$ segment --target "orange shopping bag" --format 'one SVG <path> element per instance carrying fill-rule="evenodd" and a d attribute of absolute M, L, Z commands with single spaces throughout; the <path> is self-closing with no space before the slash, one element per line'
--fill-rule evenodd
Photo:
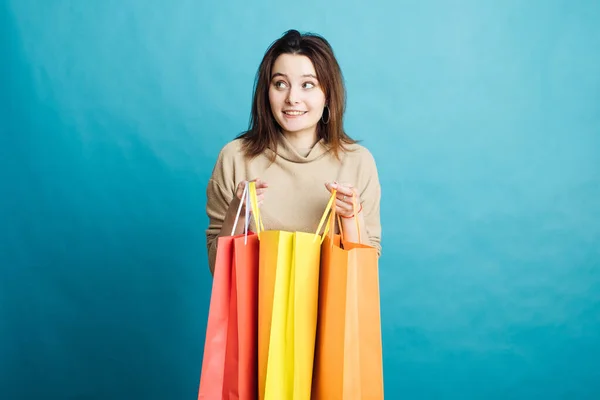
<path fill-rule="evenodd" d="M 246 202 L 246 225 L 244 234 L 219 238 L 206 334 L 203 362 L 198 394 L 198 400 L 242 399 L 255 400 L 257 395 L 257 345 L 258 257 L 259 246 L 257 234 L 248 232 L 249 211 L 250 206 L 246 187 L 238 212 L 232 235 L 239 219 L 242 203 Z"/>
<path fill-rule="evenodd" d="M 329 217 L 329 234 L 323 243 L 321 257 L 318 329 L 317 333 L 312 400 L 382 400 L 384 397 L 379 285 L 377 249 L 370 246 L 344 241 L 342 235 L 334 234 L 335 209 Z"/>
<path fill-rule="evenodd" d="M 271 230 L 263 231 L 259 211 L 256 205 L 255 192 L 251 182 L 250 188 L 254 218 L 260 240 L 259 269 L 259 298 L 258 383 L 260 400 L 310 400 L 311 394 L 318 305 L 318 292 L 321 245 L 326 231 L 321 237 L 318 233 L 324 225 L 327 230 L 326 218 L 334 200 L 333 195 L 326 208 L 316 233 L 294 232 Z"/>

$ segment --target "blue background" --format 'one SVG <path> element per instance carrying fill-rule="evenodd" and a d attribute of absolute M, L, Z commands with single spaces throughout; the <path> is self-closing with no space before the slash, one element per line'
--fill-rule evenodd
<path fill-rule="evenodd" d="M 380 260 L 386 394 L 388 399 L 600 399 L 600 24 L 600 1 L 385 1 L 364 3 L 307 1 L 301 4 L 260 1 L 197 2 L 189 0 L 153 1 L 6 0 L 0 7 L 1 58 L 0 93 L 0 397 L 6 399 L 194 399 L 197 391 L 211 282 L 205 258 L 205 187 L 219 149 L 247 126 L 255 71 L 267 46 L 289 28 L 319 32 L 333 43 L 348 86 L 347 131 L 374 152 L 381 175 L 384 254 Z"/>

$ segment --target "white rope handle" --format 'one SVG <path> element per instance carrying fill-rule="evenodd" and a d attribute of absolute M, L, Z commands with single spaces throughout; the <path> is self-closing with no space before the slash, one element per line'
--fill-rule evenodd
<path fill-rule="evenodd" d="M 246 182 L 245 191 L 246 194 L 245 199 L 245 222 L 244 233 L 245 237 L 244 242 L 246 246 L 247 243 L 248 234 L 250 222 L 250 216 L 251 204 L 250 193 L 248 189 L 248 182 Z"/>
<path fill-rule="evenodd" d="M 248 195 L 248 184 L 249 183 L 245 182 L 244 190 L 242 196 L 236 215 L 236 216 L 232 230 L 231 235 L 229 236 L 234 236 L 237 226 L 241 212 L 242 206 L 249 196 Z M 248 208 L 246 205 L 246 231 L 247 233 L 247 228 L 248 220 L 247 216 L 248 212 Z"/>

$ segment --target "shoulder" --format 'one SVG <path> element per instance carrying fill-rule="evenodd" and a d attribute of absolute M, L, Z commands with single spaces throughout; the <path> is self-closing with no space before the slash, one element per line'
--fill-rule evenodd
<path fill-rule="evenodd" d="M 243 150 L 243 144 L 242 139 L 237 139 L 237 138 L 225 144 L 219 151 L 215 165 L 215 168 L 219 169 L 222 168 L 230 168 L 241 163 L 243 163 L 245 158 Z"/>
<path fill-rule="evenodd" d="M 356 165 L 360 167 L 365 167 L 376 168 L 376 162 L 374 157 L 371 151 L 366 147 L 358 143 L 353 144 L 345 145 L 345 149 L 342 153 L 342 160 L 344 163 L 348 163 Z"/>
<path fill-rule="evenodd" d="M 243 143 L 242 139 L 236 138 L 223 146 L 220 151 L 218 157 L 219 160 L 230 159 L 243 158 L 243 151 L 242 147 Z"/>
<path fill-rule="evenodd" d="M 379 186 L 379 174 L 374 155 L 368 148 L 357 143 L 345 146 L 345 150 L 342 154 L 341 161 L 343 173 L 347 180 L 352 181 L 362 192 L 370 188 L 377 189 Z"/>
<path fill-rule="evenodd" d="M 213 168 L 211 179 L 214 180 L 223 185 L 236 178 L 236 172 L 244 168 L 244 162 L 245 158 L 242 147 L 242 139 L 234 139 L 223 146 L 220 150 Z"/>

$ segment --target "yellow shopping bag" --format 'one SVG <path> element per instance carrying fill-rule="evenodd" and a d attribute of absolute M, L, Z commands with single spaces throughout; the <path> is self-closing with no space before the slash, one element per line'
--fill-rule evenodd
<path fill-rule="evenodd" d="M 335 192 L 330 198 L 316 233 L 295 232 L 264 230 L 257 205 L 255 184 L 251 183 L 250 188 L 253 215 L 259 240 L 258 358 L 259 400 L 310 400 L 311 394 L 314 354 L 318 308 L 319 276 L 321 245 L 330 224 L 325 224 L 329 212 L 335 199 Z M 324 225 L 326 229 L 322 236 L 318 234 Z"/>

